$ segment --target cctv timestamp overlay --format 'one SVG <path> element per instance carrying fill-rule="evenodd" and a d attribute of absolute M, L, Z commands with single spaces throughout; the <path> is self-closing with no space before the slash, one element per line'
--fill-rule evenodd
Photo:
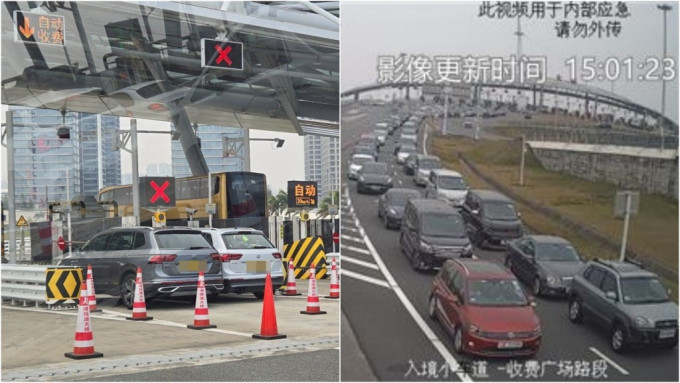
<path fill-rule="evenodd" d="M 565 64 L 569 70 L 570 79 L 573 81 L 581 81 L 585 82 L 594 81 L 615 81 L 619 80 L 632 81 L 636 80 L 648 82 L 655 81 L 670 81 L 676 79 L 676 63 L 674 59 L 669 57 L 661 59 L 657 57 L 647 57 L 643 59 L 638 59 L 631 57 L 622 58 L 614 57 L 609 57 L 605 59 L 601 59 L 591 56 L 587 56 L 577 57 L 573 56 L 565 60 Z"/>

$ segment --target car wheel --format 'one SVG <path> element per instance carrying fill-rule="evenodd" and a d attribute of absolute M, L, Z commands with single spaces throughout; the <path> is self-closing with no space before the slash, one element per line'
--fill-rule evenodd
<path fill-rule="evenodd" d="M 613 327 L 611 335 L 611 346 L 613 350 L 618 353 L 625 351 L 626 346 L 625 331 L 621 325 L 617 323 Z"/>
<path fill-rule="evenodd" d="M 264 291 L 255 291 L 257 292 L 253 292 L 253 295 L 259 300 L 263 299 L 264 295 Z"/>
<path fill-rule="evenodd" d="M 435 295 L 431 295 L 430 297 L 428 309 L 428 314 L 431 319 L 435 321 L 437 321 L 436 312 L 436 297 Z"/>
<path fill-rule="evenodd" d="M 208 294 L 207 295 L 207 300 L 209 303 L 213 303 L 217 301 L 219 296 L 219 293 L 217 292 L 212 292 Z"/>
<path fill-rule="evenodd" d="M 463 345 L 462 330 L 460 325 L 459 325 L 455 327 L 454 332 L 454 337 L 453 341 L 454 345 L 454 349 L 456 353 L 461 354 L 464 352 L 463 349 Z"/>
<path fill-rule="evenodd" d="M 543 290 L 543 288 L 541 280 L 539 277 L 535 277 L 532 286 L 532 290 L 535 296 L 538 297 L 542 294 Z"/>
<path fill-rule="evenodd" d="M 411 258 L 411 265 L 414 270 L 419 271 L 421 268 L 421 262 L 420 257 L 418 253 L 415 253 Z"/>
<path fill-rule="evenodd" d="M 583 322 L 584 316 L 582 307 L 582 303 L 580 299 L 576 297 L 570 298 L 569 307 L 569 318 L 571 322 L 579 324 Z"/>
<path fill-rule="evenodd" d="M 123 276 L 121 283 L 121 288 L 120 297 L 123 304 L 129 309 L 133 308 L 136 283 L 135 284 L 136 274 L 128 273 Z"/>

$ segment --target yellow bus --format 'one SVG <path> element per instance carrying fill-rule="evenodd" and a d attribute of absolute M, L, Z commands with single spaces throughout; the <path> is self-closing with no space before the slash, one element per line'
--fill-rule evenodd
<path fill-rule="evenodd" d="M 216 206 L 216 212 L 213 216 L 213 227 L 251 227 L 262 231 L 268 236 L 268 217 L 266 176 L 260 173 L 246 172 L 211 173 L 211 183 L 212 201 Z M 206 225 L 208 221 L 206 206 L 208 202 L 208 175 L 202 176 L 193 176 L 175 179 L 175 192 L 176 206 L 166 211 L 166 225 L 185 225 L 190 218 L 199 221 L 201 227 Z M 133 216 L 132 195 L 132 184 L 106 187 L 99 191 L 98 198 L 99 203 L 109 203 L 115 205 L 118 216 Z M 142 208 L 140 212 L 140 225 L 150 225 L 153 212 Z M 195 211 L 192 216 L 191 211 Z"/>

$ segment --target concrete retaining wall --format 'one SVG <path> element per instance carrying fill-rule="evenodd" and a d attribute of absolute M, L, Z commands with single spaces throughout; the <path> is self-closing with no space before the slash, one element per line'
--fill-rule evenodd
<path fill-rule="evenodd" d="M 612 183 L 618 185 L 623 189 L 639 190 L 646 193 L 661 194 L 678 199 L 678 151 L 669 149 L 664 150 L 654 149 L 601 145 L 529 141 L 528 145 L 542 166 L 548 170 L 566 173 L 586 180 Z"/>

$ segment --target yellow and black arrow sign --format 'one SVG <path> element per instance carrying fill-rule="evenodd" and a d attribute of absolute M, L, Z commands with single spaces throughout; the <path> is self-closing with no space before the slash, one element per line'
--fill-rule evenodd
<path fill-rule="evenodd" d="M 46 268 L 46 294 L 47 300 L 66 300 L 79 298 L 80 294 L 81 284 L 83 280 L 82 275 L 82 270 L 79 268 Z"/>

